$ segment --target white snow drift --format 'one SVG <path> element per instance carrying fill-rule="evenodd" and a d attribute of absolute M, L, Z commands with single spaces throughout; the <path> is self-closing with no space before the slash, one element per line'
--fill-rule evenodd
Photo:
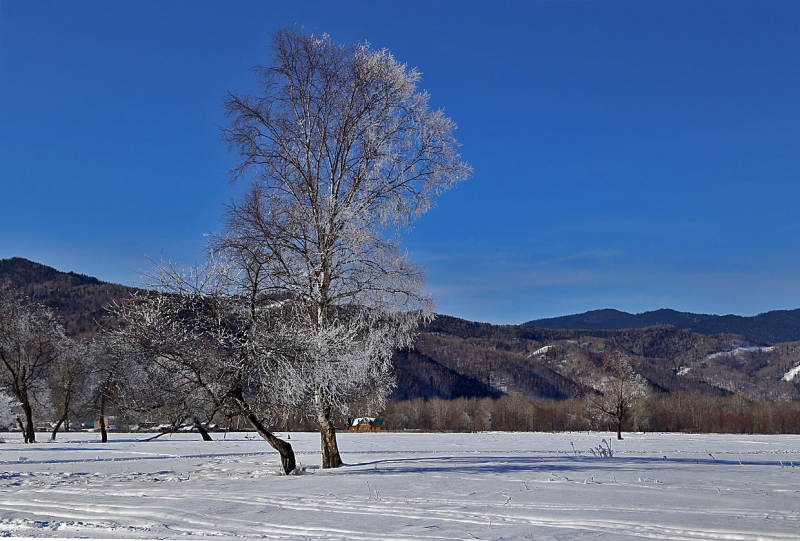
<path fill-rule="evenodd" d="M 606 433 L 576 434 L 506 433 L 448 434 L 390 433 L 346 433 L 339 435 L 346 466 L 335 470 L 319 470 L 319 434 L 290 434 L 300 462 L 307 466 L 304 476 L 280 476 L 278 456 L 259 438 L 240 433 L 206 444 L 189 433 L 142 443 L 136 435 L 113 435 L 114 441 L 102 446 L 93 434 L 71 434 L 52 444 L 25 445 L 11 441 L 21 436 L 5 433 L 6 443 L 0 445 L 0 536 L 119 538 L 185 538 L 195 536 L 354 540 L 474 539 L 615 540 L 652 539 L 687 540 L 787 540 L 800 538 L 800 436 L 768 436 L 657 434 L 630 434 L 620 443 Z M 613 458 L 595 452 L 611 444 Z"/>

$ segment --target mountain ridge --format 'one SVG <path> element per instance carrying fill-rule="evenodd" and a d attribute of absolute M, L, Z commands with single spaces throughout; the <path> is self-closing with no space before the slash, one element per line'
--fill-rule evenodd
<path fill-rule="evenodd" d="M 775 310 L 752 316 L 700 314 L 688 312 L 681 312 L 671 309 L 662 309 L 635 314 L 607 308 L 577 314 L 532 320 L 521 325 L 530 327 L 552 329 L 593 330 L 609 330 L 640 329 L 656 325 L 673 325 L 679 328 L 707 335 L 723 333 L 738 334 L 759 342 L 771 344 L 800 340 L 800 309 L 790 310 Z"/>

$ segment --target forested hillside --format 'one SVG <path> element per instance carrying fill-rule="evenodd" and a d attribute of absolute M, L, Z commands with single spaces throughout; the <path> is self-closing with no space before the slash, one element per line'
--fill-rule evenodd
<path fill-rule="evenodd" d="M 773 344 L 730 333 L 707 334 L 684 329 L 680 326 L 663 324 L 638 329 L 594 330 L 537 328 L 529 325 L 491 325 L 441 315 L 423 328 L 412 350 L 397 351 L 394 358 L 397 383 L 392 399 L 435 398 L 446 399 L 496 397 L 516 393 L 531 398 L 566 399 L 584 394 L 587 380 L 600 373 L 604 356 L 613 351 L 622 351 L 655 391 L 716 395 L 740 394 L 752 400 L 799 399 L 800 388 L 793 378 L 784 379 L 800 362 L 800 341 Z M 0 260 L 0 284 L 10 284 L 31 299 L 49 306 L 65 323 L 68 333 L 74 336 L 90 336 L 97 333 L 102 323 L 111 324 L 103 307 L 110 302 L 126 298 L 134 289 L 74 273 L 67 273 L 20 258 Z M 723 319 L 705 320 L 709 327 Z M 767 326 L 763 332 L 778 334 Z M 687 315 L 681 320 L 688 323 L 692 318 Z M 760 322 L 766 324 L 771 320 L 761 317 Z M 661 310 L 662 315 L 673 311 Z"/>
<path fill-rule="evenodd" d="M 420 396 L 446 398 L 452 396 L 476 397 L 501 395 L 516 392 L 531 398 L 568 398 L 583 394 L 586 383 L 601 373 L 604 356 L 618 350 L 628 357 L 636 372 L 644 376 L 655 391 L 719 395 L 739 393 L 753 400 L 800 399 L 800 389 L 792 377 L 790 382 L 783 379 L 800 361 L 800 341 L 769 346 L 735 334 L 700 334 L 665 324 L 639 329 L 605 330 L 542 329 L 525 326 L 499 326 L 467 321 L 447 316 L 440 316 L 423 330 L 413 351 L 434 361 L 439 365 L 481 383 L 483 387 L 471 385 L 469 393 L 454 394 L 449 390 L 438 395 L 430 389 Z M 408 353 L 399 353 L 398 358 L 408 357 Z"/>
<path fill-rule="evenodd" d="M 72 272 L 61 272 L 53 268 L 21 258 L 16 257 L 8 259 L 0 259 L 0 286 L 9 285 L 15 288 L 30 300 L 43 304 L 52 309 L 61 320 L 68 334 L 75 337 L 92 336 L 97 333 L 103 320 L 108 317 L 108 312 L 103 308 L 112 302 L 128 297 L 135 288 L 104 282 L 92 277 Z"/>

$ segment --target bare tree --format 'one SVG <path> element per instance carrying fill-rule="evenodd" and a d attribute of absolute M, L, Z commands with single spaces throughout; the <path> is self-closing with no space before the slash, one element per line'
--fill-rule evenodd
<path fill-rule="evenodd" d="M 295 392 L 290 387 L 286 367 L 297 364 L 292 358 L 303 355 L 301 339 L 287 321 L 282 302 L 255 294 L 245 288 L 249 280 L 239 277 L 227 264 L 211 259 L 207 264 L 182 271 L 169 264 L 156 265 L 157 272 L 147 278 L 152 291 L 115 307 L 114 312 L 123 325 L 112 334 L 127 350 L 126 377 L 119 379 L 114 396 L 127 408 L 142 411 L 172 412 L 176 424 L 192 418 L 197 426 L 201 426 L 199 415 L 210 421 L 216 413 L 242 415 L 265 440 L 280 453 L 284 473 L 291 473 L 296 467 L 294 452 L 290 444 L 275 436 L 268 428 L 288 404 L 294 403 Z"/>
<path fill-rule="evenodd" d="M 37 393 L 42 390 L 49 369 L 58 356 L 60 345 L 66 340 L 62 326 L 58 323 L 50 310 L 38 304 L 24 304 L 17 297 L 14 290 L 7 288 L 0 291 L 0 389 L 14 396 L 19 402 L 25 416 L 25 423 L 22 427 L 25 443 L 35 443 L 35 427 L 33 417 L 33 405 Z"/>
<path fill-rule="evenodd" d="M 429 110 L 427 94 L 416 89 L 420 74 L 395 60 L 387 50 L 371 50 L 367 44 L 337 45 L 326 35 L 314 37 L 294 27 L 274 33 L 272 64 L 255 68 L 262 86 L 258 95 L 230 95 L 226 105 L 230 123 L 223 135 L 241 159 L 232 172 L 234 181 L 250 176 L 249 191 L 228 207 L 226 228 L 213 245 L 214 252 L 256 275 L 260 295 L 283 299 L 295 306 L 293 324 L 312 340 L 298 369 L 305 382 L 303 399 L 320 424 L 324 468 L 341 466 L 333 417 L 334 410 L 344 411 L 355 397 L 372 396 L 379 405 L 391 388 L 390 350 L 408 344 L 419 321 L 432 315 L 432 299 L 422 292 L 423 273 L 399 247 L 399 232 L 431 207 L 431 198 L 469 176 L 470 167 L 459 158 L 454 123 L 439 110 Z"/>
<path fill-rule="evenodd" d="M 86 391 L 86 386 L 88 375 L 89 348 L 87 344 L 70 340 L 64 340 L 61 345 L 59 353 L 57 358 L 50 368 L 47 379 L 47 386 L 50 392 L 50 400 L 58 419 L 51 433 L 51 441 L 55 441 L 58 430 L 63 426 L 65 432 L 70 430 L 70 415 L 74 413 L 76 404 L 80 402 Z"/>
<path fill-rule="evenodd" d="M 173 432 L 191 423 L 207 442 L 212 439 L 203 426 L 203 421 L 210 422 L 215 410 L 197 383 L 188 379 L 185 372 L 169 358 L 179 340 L 172 339 L 169 343 L 173 349 L 168 349 L 162 337 L 170 335 L 169 321 L 165 314 L 153 310 L 154 304 L 147 305 L 126 303 L 116 307 L 116 314 L 124 314 L 123 323 L 135 317 L 139 320 L 126 328 L 107 331 L 99 337 L 95 344 L 96 356 L 95 402 L 101 405 L 100 418 L 104 417 L 103 407 L 108 401 L 126 421 L 156 418 L 160 424 L 168 423 L 161 433 Z M 199 355 L 196 362 L 208 361 L 210 355 L 206 353 Z M 134 333 L 141 333 L 143 328 L 147 329 L 147 335 Z M 162 347 L 166 350 L 164 355 L 158 353 Z"/>
<path fill-rule="evenodd" d="M 639 374 L 635 373 L 628 360 L 622 353 L 616 351 L 605 356 L 603 360 L 603 372 L 588 381 L 588 385 L 598 392 L 587 394 L 587 406 L 590 413 L 595 417 L 613 422 L 616 426 L 618 440 L 622 440 L 622 427 L 627 418 L 636 400 L 647 395 L 649 390 L 646 380 Z"/>
<path fill-rule="evenodd" d="M 82 399 L 85 404 L 87 411 L 94 415 L 94 428 L 100 431 L 102 443 L 108 443 L 107 420 L 106 415 L 109 401 L 114 395 L 114 388 L 118 383 L 121 375 L 127 374 L 127 365 L 128 357 L 123 353 L 114 340 L 104 336 L 99 336 L 90 343 L 85 345 L 85 363 L 83 368 L 85 379 Z"/>

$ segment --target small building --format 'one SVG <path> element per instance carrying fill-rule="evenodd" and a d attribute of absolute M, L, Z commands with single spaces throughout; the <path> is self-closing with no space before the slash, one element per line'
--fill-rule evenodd
<path fill-rule="evenodd" d="M 83 428 L 89 430 L 100 431 L 101 420 L 97 419 L 97 420 L 83 423 Z M 113 416 L 103 418 L 105 427 L 107 430 L 114 431 L 116 430 L 115 422 L 116 418 Z"/>
<path fill-rule="evenodd" d="M 384 418 L 361 417 L 357 418 L 352 418 L 348 419 L 348 430 L 359 431 L 377 431 L 382 429 Z"/>

